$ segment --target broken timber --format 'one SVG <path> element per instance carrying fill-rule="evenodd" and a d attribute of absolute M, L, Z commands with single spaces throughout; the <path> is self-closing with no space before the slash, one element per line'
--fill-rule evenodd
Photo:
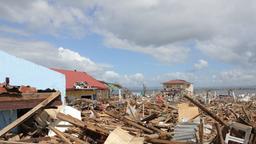
<path fill-rule="evenodd" d="M 105 111 L 105 113 L 117 119 L 121 120 L 126 123 L 142 130 L 151 134 L 155 133 L 151 130 L 135 122 L 124 117 L 119 116 L 107 111 Z"/>
<path fill-rule="evenodd" d="M 1 137 L 11 130 L 16 127 L 29 118 L 34 114 L 41 109 L 46 106 L 60 95 L 60 92 L 55 92 L 53 93 L 46 99 L 40 103 L 35 107 L 22 116 L 11 123 L 0 131 L 0 137 Z"/>
<path fill-rule="evenodd" d="M 48 128 L 58 135 L 64 142 L 68 144 L 72 144 L 64 135 L 62 132 L 55 128 L 51 126 L 48 126 Z"/>
<path fill-rule="evenodd" d="M 216 131 L 217 129 L 217 134 L 219 139 L 219 143 L 222 144 L 224 144 L 224 139 L 223 138 L 222 131 L 219 124 L 217 123 L 215 123 Z"/>
<path fill-rule="evenodd" d="M 96 132 L 97 132 L 101 134 L 106 136 L 109 135 L 109 131 L 106 130 L 96 125 L 87 124 L 84 122 L 69 115 L 66 115 L 62 113 L 58 113 L 57 116 L 58 119 L 69 122 L 70 123 L 81 128 L 90 130 Z"/>
<path fill-rule="evenodd" d="M 227 126 L 227 122 L 226 124 L 222 119 L 218 117 L 214 114 L 211 112 L 205 107 L 201 104 L 190 97 L 186 95 L 183 96 L 187 99 L 202 110 L 203 111 L 210 116 L 215 120 L 221 124 L 225 126 Z"/>

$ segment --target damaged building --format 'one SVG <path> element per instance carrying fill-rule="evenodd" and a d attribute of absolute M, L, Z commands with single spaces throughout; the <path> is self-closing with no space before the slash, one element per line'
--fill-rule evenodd
<path fill-rule="evenodd" d="M 0 51 L 0 55 L 1 59 L 0 64 L 0 91 L 1 95 L 0 100 L 0 129 L 4 128 L 8 124 L 15 120 L 27 110 L 23 111 L 21 109 L 28 109 L 32 108 L 48 96 L 44 94 L 38 94 L 36 89 L 43 89 L 41 90 L 49 89 L 53 89 L 57 90 L 61 92 L 61 101 L 64 102 L 65 92 L 65 77 L 64 75 L 54 71 L 47 68 L 17 57 L 10 55 L 7 53 Z M 17 90 L 10 94 L 8 90 L 12 88 L 14 89 L 16 88 Z M 26 94 L 27 92 L 27 96 L 22 96 Z"/>

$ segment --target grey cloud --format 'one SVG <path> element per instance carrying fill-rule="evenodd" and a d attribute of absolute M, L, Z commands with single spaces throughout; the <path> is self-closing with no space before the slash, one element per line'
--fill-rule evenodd
<path fill-rule="evenodd" d="M 213 79 L 212 79 L 215 85 L 222 86 L 255 86 L 256 77 L 255 72 L 256 74 L 256 70 L 255 69 L 247 70 L 239 68 L 235 68 L 230 70 L 222 71 L 213 76 Z"/>
<path fill-rule="evenodd" d="M 68 6 L 64 7 L 56 3 L 44 0 L 39 0 L 31 1 L 27 0 L 15 1 L 12 0 L 8 1 L 0 1 L 0 19 L 8 21 L 18 24 L 22 25 L 22 27 L 27 29 L 28 31 L 44 33 L 45 34 L 57 35 L 61 36 L 61 34 L 78 36 L 83 35 L 86 31 L 85 27 L 90 23 L 89 20 L 83 12 L 83 10 L 75 7 L 70 7 Z"/>
<path fill-rule="evenodd" d="M 132 0 L 126 1 L 104 0 L 85 0 L 73 1 L 63 0 L 65 1 L 43 0 L 29 1 L 25 0 L 15 1 L 12 0 L 8 1 L 0 1 L 0 18 L 11 22 L 20 24 L 26 27 L 28 31 L 45 33 L 53 35 L 68 36 L 82 36 L 89 32 L 97 33 L 103 36 L 106 41 L 110 41 L 111 37 L 107 36 L 106 34 L 114 36 L 116 40 L 125 41 L 127 47 L 123 47 L 117 46 L 112 43 L 110 46 L 143 53 L 148 54 L 164 63 L 175 63 L 184 61 L 189 55 L 190 46 L 186 44 L 190 41 L 195 41 L 199 49 L 209 56 L 224 62 L 243 65 L 247 63 L 255 63 L 255 40 L 254 35 L 256 31 L 255 27 L 256 21 L 256 2 L 252 0 L 241 1 L 239 0 L 218 0 L 214 1 L 196 0 L 189 1 L 183 0 L 173 0 L 169 1 L 163 0 L 149 0 L 143 1 Z M 166 57 L 178 56 L 174 59 L 163 59 L 162 54 Z M 227 56 L 215 56 L 223 53 L 226 52 Z M 212 49 L 215 49 L 214 53 Z"/>

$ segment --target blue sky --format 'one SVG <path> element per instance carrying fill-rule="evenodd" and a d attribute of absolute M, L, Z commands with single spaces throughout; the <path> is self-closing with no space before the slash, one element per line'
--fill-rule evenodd
<path fill-rule="evenodd" d="M 0 2 L 0 49 L 9 53 L 47 67 L 54 67 L 66 69 L 76 69 L 87 72 L 101 80 L 120 83 L 128 87 L 139 87 L 144 83 L 150 87 L 159 87 L 162 82 L 172 79 L 184 79 L 193 83 L 198 87 L 243 86 L 255 86 L 256 70 L 254 66 L 256 62 L 256 45 L 254 36 L 255 32 L 256 18 L 250 16 L 256 14 L 255 2 L 250 0 L 245 2 L 237 1 L 226 1 L 218 0 L 214 2 L 199 0 L 193 1 L 177 0 L 166 1 L 162 0 L 130 1 L 122 1 L 110 0 L 102 1 L 98 0 L 60 1 L 51 0 L 19 1 L 10 0 Z"/>

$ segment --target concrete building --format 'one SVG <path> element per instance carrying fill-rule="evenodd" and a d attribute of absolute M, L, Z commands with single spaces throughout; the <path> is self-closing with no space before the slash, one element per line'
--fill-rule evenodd
<path fill-rule="evenodd" d="M 0 83 L 5 81 L 5 80 L 7 76 L 10 80 L 10 84 L 12 85 L 16 85 L 18 86 L 23 85 L 27 86 L 27 85 L 35 87 L 38 89 L 45 89 L 49 88 L 53 89 L 58 90 L 61 92 L 61 98 L 64 103 L 65 91 L 65 76 L 59 73 L 42 66 L 33 63 L 28 61 L 8 54 L 4 52 L 0 51 L 0 58 L 1 56 L 0 65 Z M 10 109 L 6 110 L 1 109 L 0 112 L 0 129 L 16 119 L 17 117 L 17 110 L 15 109 Z"/>
<path fill-rule="evenodd" d="M 167 91 L 169 91 L 173 89 L 180 89 L 188 91 L 189 93 L 193 93 L 194 89 L 193 91 L 193 84 L 184 80 L 177 79 L 175 80 L 170 80 L 163 83 L 163 88 Z"/>

